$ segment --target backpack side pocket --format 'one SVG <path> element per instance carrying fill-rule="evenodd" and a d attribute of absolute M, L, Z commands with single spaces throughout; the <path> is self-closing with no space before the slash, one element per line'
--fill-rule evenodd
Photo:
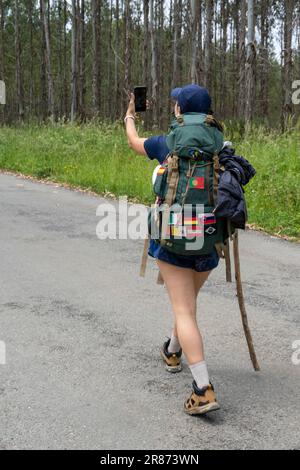
<path fill-rule="evenodd" d="M 155 180 L 153 185 L 153 189 L 155 194 L 163 200 L 166 194 L 167 184 L 166 185 L 167 179 L 167 175 L 168 171 L 166 167 L 162 165 L 158 168 Z"/>

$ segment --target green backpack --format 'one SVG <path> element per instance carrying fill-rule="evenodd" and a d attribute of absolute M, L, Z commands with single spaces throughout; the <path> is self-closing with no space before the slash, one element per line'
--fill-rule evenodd
<path fill-rule="evenodd" d="M 218 154 L 223 146 L 223 136 L 220 125 L 211 115 L 195 113 L 185 113 L 172 122 L 166 142 L 170 152 L 162 165 L 158 169 L 153 188 L 157 197 L 156 202 L 149 214 L 149 234 L 158 243 L 170 252 L 182 255 L 202 255 L 209 254 L 228 238 L 226 219 L 219 218 L 214 215 L 214 209 L 216 204 L 219 168 Z"/>

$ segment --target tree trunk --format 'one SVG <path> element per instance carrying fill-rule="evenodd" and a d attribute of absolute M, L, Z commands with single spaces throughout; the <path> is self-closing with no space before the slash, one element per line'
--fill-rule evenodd
<path fill-rule="evenodd" d="M 114 115 L 116 119 L 119 118 L 122 112 L 122 109 L 120 110 L 122 103 L 120 91 L 119 68 L 119 12 L 119 0 L 116 0 L 115 15 L 115 48 L 114 55 L 115 53 L 114 62 L 114 80 L 115 100 L 115 104 Z"/>
<path fill-rule="evenodd" d="M 198 61 L 197 72 L 198 82 L 199 84 L 202 80 L 203 74 L 203 54 L 202 33 L 202 29 L 203 31 L 202 24 L 202 9 L 203 1 L 199 0 L 198 17 L 196 17 L 196 21 L 198 22 L 198 32 L 197 39 L 198 47 L 197 45 L 198 55 Z"/>
<path fill-rule="evenodd" d="M 17 111 L 18 119 L 23 121 L 24 115 L 24 103 L 23 86 L 23 82 L 21 60 L 21 46 L 20 42 L 19 19 L 19 4 L 18 0 L 15 0 L 14 7 L 14 15 L 15 37 L 15 54 L 16 66 L 15 70 L 16 82 Z"/>
<path fill-rule="evenodd" d="M 157 53 L 155 37 L 154 24 L 154 0 L 150 0 L 150 27 L 151 49 L 151 56 L 152 54 L 151 63 L 151 68 L 152 90 L 152 96 L 153 122 L 153 126 L 158 128 L 158 116 L 157 107 L 158 91 L 157 68 Z"/>
<path fill-rule="evenodd" d="M 131 90 L 131 9 L 130 0 L 125 0 L 125 19 L 124 17 L 125 25 L 125 42 L 124 61 L 125 65 L 124 74 L 124 86 L 128 95 Z M 128 97 L 125 96 L 125 101 L 128 102 Z"/>
<path fill-rule="evenodd" d="M 221 75 L 219 84 L 220 86 L 220 114 L 224 120 L 228 103 L 226 99 L 227 97 L 227 71 L 226 69 L 227 63 L 226 59 L 227 55 L 227 35 L 228 19 L 229 9 L 227 0 L 222 0 L 221 5 L 221 13 L 222 35 L 222 46 L 220 56 L 221 56 L 220 65 L 220 71 Z"/>
<path fill-rule="evenodd" d="M 100 52 L 101 54 L 100 41 L 100 33 L 101 23 L 100 18 L 101 4 L 101 0 L 91 0 L 92 12 L 92 24 L 93 46 L 93 64 L 92 93 L 92 97 L 94 113 L 99 116 L 101 104 L 100 102 L 101 92 L 101 59 Z"/>
<path fill-rule="evenodd" d="M 268 117 L 268 108 L 269 104 L 268 95 L 269 56 L 269 33 L 270 11 L 270 0 L 262 0 L 261 3 L 260 14 L 261 12 L 261 36 L 260 53 L 259 57 L 260 61 L 260 71 L 259 75 L 260 79 L 259 88 L 259 93 L 260 97 L 259 102 L 259 111 L 261 116 Z"/>
<path fill-rule="evenodd" d="M 33 2 L 34 1 L 30 0 L 28 2 L 28 7 L 27 12 L 28 10 L 29 30 L 29 48 L 30 52 L 29 67 L 29 104 L 28 111 L 30 117 L 34 112 L 34 87 L 33 64 L 34 53 L 33 48 Z"/>
<path fill-rule="evenodd" d="M 41 44 L 40 55 L 40 88 L 41 90 L 39 104 L 40 114 L 41 120 L 45 120 L 47 116 L 47 101 L 48 99 L 46 81 L 46 62 L 45 57 L 46 53 L 45 34 L 43 24 L 42 5 L 42 1 L 40 1 L 39 8 L 39 22 L 40 40 Z"/>
<path fill-rule="evenodd" d="M 198 42 L 198 38 L 199 20 L 198 22 L 199 14 L 200 4 L 199 0 L 190 0 L 191 20 L 191 60 L 190 79 L 192 83 L 198 83 L 197 64 L 197 56 Z"/>
<path fill-rule="evenodd" d="M 5 12 L 4 7 L 3 0 L 0 0 L 0 13 L 1 17 L 0 22 L 0 80 L 4 80 L 4 16 Z"/>
<path fill-rule="evenodd" d="M 78 87 L 78 70 L 77 55 L 78 39 L 77 41 L 78 33 L 77 10 L 77 0 L 72 0 L 72 33 L 71 56 L 71 73 L 72 77 L 71 82 L 71 120 L 72 122 L 76 119 L 78 110 L 78 103 L 77 99 L 78 97 L 77 93 Z"/>
<path fill-rule="evenodd" d="M 143 54 L 144 61 L 143 66 L 143 84 L 146 86 L 148 91 L 149 81 L 148 77 L 149 75 L 149 67 L 148 54 L 149 32 L 149 0 L 144 0 L 143 3 L 144 28 Z M 148 127 L 148 120 L 147 118 L 148 116 L 146 112 L 145 119 L 145 124 L 146 130 Z"/>
<path fill-rule="evenodd" d="M 69 88 L 68 84 L 69 82 L 67 69 L 68 71 L 67 62 L 67 32 L 66 28 L 67 22 L 67 0 L 64 0 L 64 6 L 63 11 L 64 9 L 63 20 L 63 39 L 64 37 L 63 44 L 63 65 L 64 63 L 63 72 L 63 115 L 65 119 L 67 119 L 69 112 Z"/>
<path fill-rule="evenodd" d="M 5 85 L 5 75 L 4 56 L 4 31 L 5 17 L 4 19 L 5 11 L 3 1 L 4 0 L 0 0 L 0 13 L 1 17 L 0 24 L 0 80 L 4 82 Z M 2 104 L 0 107 L 1 122 L 4 123 L 5 121 L 5 106 Z"/>
<path fill-rule="evenodd" d="M 81 0 L 80 11 L 80 15 L 78 15 L 79 21 L 79 49 L 78 53 L 79 57 L 79 84 L 78 99 L 78 103 L 79 113 L 81 121 L 84 121 L 86 113 L 85 108 L 85 96 L 86 92 L 85 85 L 85 1 Z"/>
<path fill-rule="evenodd" d="M 51 53 L 50 36 L 49 21 L 49 17 L 47 11 L 48 4 L 47 0 L 41 0 L 41 9 L 43 22 L 45 42 L 45 58 L 47 79 L 48 99 L 48 112 L 50 116 L 50 119 L 54 120 L 55 118 L 54 95 L 54 91 L 52 74 L 51 63 Z"/>
<path fill-rule="evenodd" d="M 227 100 L 225 116 L 237 118 L 238 114 L 237 110 L 238 108 L 238 96 L 237 81 L 239 77 L 239 45 L 240 23 L 239 6 L 240 2 L 238 0 L 237 5 L 233 5 L 228 8 L 228 23 L 233 25 L 234 35 L 234 40 L 232 58 L 232 63 L 227 56 L 227 72 L 228 78 L 226 82 L 227 94 L 230 89 L 230 83 L 233 81 L 229 79 L 229 74 L 232 69 L 233 75 L 235 78 L 234 88 L 232 88 L 231 101 Z"/>
<path fill-rule="evenodd" d="M 173 64 L 172 81 L 171 85 L 172 89 L 180 85 L 181 71 L 181 44 L 180 46 L 181 29 L 182 25 L 181 20 L 182 0 L 174 0 L 174 23 L 173 46 Z"/>
<path fill-rule="evenodd" d="M 247 48 L 246 60 L 245 75 L 245 82 L 246 88 L 245 93 L 246 97 L 245 108 L 245 119 L 246 133 L 250 130 L 253 118 L 255 101 L 255 77 L 256 55 L 256 49 L 254 39 L 255 26 L 254 23 L 254 0 L 248 0 L 248 17 L 247 21 L 248 25 Z"/>
<path fill-rule="evenodd" d="M 247 5 L 246 0 L 240 0 L 240 25 L 239 29 L 238 58 L 239 69 L 238 84 L 238 104 L 237 115 L 240 119 L 244 119 L 245 107 L 245 71 L 246 55 L 245 50 L 246 33 L 245 35 L 246 27 L 246 9 Z"/>
<path fill-rule="evenodd" d="M 291 99 L 292 91 L 292 45 L 293 23 L 293 18 L 295 2 L 294 0 L 284 0 L 284 41 L 283 60 L 282 83 L 283 96 L 282 115 L 282 125 L 285 130 L 288 124 L 288 120 L 292 113 L 292 103 Z"/>
<path fill-rule="evenodd" d="M 113 53 L 112 46 L 112 20 L 113 2 L 114 1 L 110 0 L 110 6 L 109 27 L 109 33 L 107 49 L 108 60 L 107 73 L 107 82 L 109 85 L 109 87 L 111 87 L 112 77 L 112 73 L 111 58 Z M 113 116 L 112 102 L 110 94 L 109 95 L 105 101 L 106 107 L 106 114 L 109 119 L 112 120 Z"/>
<path fill-rule="evenodd" d="M 63 113 L 63 49 L 62 45 L 63 39 L 63 31 L 62 8 L 62 0 L 58 0 L 57 6 L 58 14 L 58 57 L 58 85 L 57 89 L 58 97 L 58 108 L 57 113 L 60 120 Z"/>
<path fill-rule="evenodd" d="M 213 29 L 214 3 L 214 0 L 206 0 L 205 4 L 206 8 L 206 22 L 205 41 L 205 45 L 204 68 L 204 78 L 203 82 L 205 87 L 212 89 L 212 51 Z"/>
<path fill-rule="evenodd" d="M 158 122 L 159 128 L 163 128 L 164 116 L 164 112 L 166 107 L 166 103 L 164 98 L 165 69 L 165 59 L 164 36 L 164 0 L 157 0 L 157 26 L 156 30 L 158 37 L 157 51 L 158 77 L 158 96 L 157 94 Z"/>

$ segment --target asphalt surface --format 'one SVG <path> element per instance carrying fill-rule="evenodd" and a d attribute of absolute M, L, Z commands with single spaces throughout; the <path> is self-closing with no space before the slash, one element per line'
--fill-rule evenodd
<path fill-rule="evenodd" d="M 145 280 L 139 277 L 139 264 L 143 242 L 131 240 L 98 240 L 95 230 L 98 220 L 96 209 L 102 198 L 8 175 L 0 174 L 0 340 L 6 344 L 6 365 L 0 365 L 0 449 L 275 449 L 300 448 L 300 366 L 292 363 L 292 343 L 300 338 L 300 323 L 299 312 L 300 246 L 253 231 L 240 232 L 240 253 L 246 303 L 254 340 L 262 371 L 256 374 L 252 368 L 242 330 L 234 284 L 226 284 L 223 261 L 212 274 L 199 297 L 198 314 L 205 341 L 208 366 L 222 409 L 205 417 L 190 417 L 183 412 L 183 402 L 191 391 L 191 376 L 185 361 L 181 374 L 171 375 L 165 371 L 159 355 L 159 347 L 170 331 L 172 316 L 165 288 L 156 284 L 157 269 L 154 260 L 150 259 Z"/>

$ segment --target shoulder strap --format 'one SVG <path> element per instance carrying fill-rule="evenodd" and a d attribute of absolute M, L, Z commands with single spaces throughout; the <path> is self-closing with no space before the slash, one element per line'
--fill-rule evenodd
<path fill-rule="evenodd" d="M 170 209 L 175 199 L 178 184 L 179 180 L 179 157 L 173 153 L 168 159 L 168 168 L 167 183 L 168 187 L 166 195 L 163 204 L 166 204 L 166 209 L 162 213 L 161 241 L 162 247 L 166 242 L 166 236 L 170 214 Z"/>
<path fill-rule="evenodd" d="M 168 170 L 167 180 L 168 188 L 164 203 L 170 206 L 173 204 L 175 197 L 178 184 L 179 176 L 179 157 L 174 154 L 169 157 L 167 162 Z"/>
<path fill-rule="evenodd" d="M 217 200 L 217 195 L 219 180 L 219 173 L 220 167 L 219 162 L 219 158 L 217 154 L 216 153 L 213 157 L 213 165 L 214 170 L 213 183 L 213 194 L 214 204 L 216 208 Z"/>

